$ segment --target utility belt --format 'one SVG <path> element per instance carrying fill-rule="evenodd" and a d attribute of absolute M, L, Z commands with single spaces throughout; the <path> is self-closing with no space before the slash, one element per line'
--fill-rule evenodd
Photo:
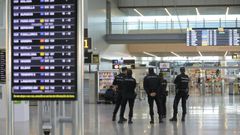
<path fill-rule="evenodd" d="M 177 91 L 182 92 L 188 92 L 188 89 L 177 89 Z"/>
<path fill-rule="evenodd" d="M 182 92 L 180 93 L 186 93 L 187 94 L 189 90 L 187 89 L 180 89 L 176 88 L 176 93 Z"/>
<path fill-rule="evenodd" d="M 187 100 L 189 96 L 188 91 L 190 90 L 186 89 L 176 89 L 176 94 L 183 93 L 184 93 L 184 94 L 186 97 Z"/>

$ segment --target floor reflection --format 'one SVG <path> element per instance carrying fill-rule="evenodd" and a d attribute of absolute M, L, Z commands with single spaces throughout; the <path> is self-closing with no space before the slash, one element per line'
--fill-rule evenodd
<path fill-rule="evenodd" d="M 160 135 L 204 135 L 240 135 L 240 96 L 214 96 L 210 95 L 205 97 L 201 96 L 196 96 L 190 97 L 187 104 L 188 110 L 185 122 L 181 122 L 181 104 L 179 104 L 178 122 L 169 122 L 168 118 L 169 119 L 172 115 L 172 105 L 174 96 L 169 96 L 167 100 L 167 117 L 164 121 L 164 123 L 158 124 L 158 118 L 155 114 L 155 122 L 152 126 L 149 122 L 149 112 L 148 105 L 146 100 L 138 101 L 137 99 L 134 110 L 133 124 L 129 124 L 126 122 L 122 124 L 117 124 L 118 118 L 116 122 L 111 122 L 112 112 L 115 105 L 109 104 L 85 104 L 85 135 Z M 15 127 L 16 135 L 36 135 L 37 127 L 37 107 L 30 107 L 30 122 L 20 123 L 15 123 Z M 0 135 L 2 135 L 4 130 L 4 122 L 5 121 L 1 120 Z M 70 131 L 71 126 L 67 126 L 66 131 Z M 125 117 L 127 118 L 128 107 L 127 107 Z M 157 114 L 156 110 L 156 108 L 154 113 Z M 66 111 L 70 114 L 69 110 Z"/>

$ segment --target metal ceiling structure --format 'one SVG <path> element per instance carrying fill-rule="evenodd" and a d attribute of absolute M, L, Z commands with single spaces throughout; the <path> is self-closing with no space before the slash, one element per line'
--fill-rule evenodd
<path fill-rule="evenodd" d="M 180 16 L 188 16 L 209 15 L 240 15 L 240 0 L 118 0 L 118 8 L 124 12 L 128 17 L 135 16 L 177 16 L 179 21 Z M 227 56 L 230 56 L 235 53 L 239 53 L 240 47 L 231 47 L 227 46 L 217 47 L 216 51 L 214 48 L 206 49 L 206 47 L 192 48 L 186 47 L 185 44 L 181 42 L 175 43 L 174 47 L 169 47 L 167 50 L 168 43 L 164 43 L 162 39 L 159 45 L 147 44 L 146 42 L 144 45 L 139 43 L 138 45 L 134 45 L 130 42 L 125 44 L 128 44 L 129 53 L 133 56 L 140 57 L 151 57 L 148 55 L 142 52 L 145 51 L 159 57 L 176 56 L 170 52 L 172 50 L 181 56 L 200 56 L 199 51 L 204 56 L 224 56 L 227 51 Z M 147 37 L 145 35 L 142 39 Z M 144 32 L 140 34 L 145 34 Z"/>
<path fill-rule="evenodd" d="M 168 16 L 167 11 L 166 13 L 165 8 L 153 7 L 144 7 L 140 8 L 136 8 L 143 16 Z M 193 15 L 197 15 L 196 8 L 196 7 L 169 7 L 168 10 L 171 14 L 171 15 L 176 16 Z M 226 14 L 227 6 L 223 6 L 219 7 L 197 7 L 200 15 L 222 15 Z M 119 8 L 128 16 L 138 16 L 140 15 L 133 10 L 134 8 Z M 229 7 L 229 10 L 228 15 L 235 15 L 240 14 L 240 6 L 232 6 L 234 7 Z"/>

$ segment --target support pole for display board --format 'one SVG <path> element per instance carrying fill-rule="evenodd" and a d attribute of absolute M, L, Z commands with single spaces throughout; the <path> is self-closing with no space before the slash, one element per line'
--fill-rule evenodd
<path fill-rule="evenodd" d="M 78 34 L 77 40 L 78 38 L 78 47 L 77 66 L 78 70 L 77 79 L 78 80 L 77 85 L 78 86 L 77 93 L 77 101 L 75 101 L 74 105 L 76 108 L 76 110 L 74 110 L 75 118 L 75 122 L 76 123 L 72 124 L 76 126 L 72 129 L 74 129 L 74 133 L 76 133 L 72 135 L 84 135 L 84 92 L 83 94 L 84 88 L 83 84 L 84 80 L 84 50 L 83 46 L 84 40 L 84 0 L 78 0 L 78 32 L 77 36 Z"/>
<path fill-rule="evenodd" d="M 12 93 L 11 84 L 11 71 L 12 67 L 11 60 L 11 35 L 11 0 L 6 0 L 5 6 L 6 8 L 5 12 L 6 22 L 6 37 L 5 35 L 6 41 L 6 77 L 6 88 L 3 92 L 3 97 L 5 101 L 6 111 L 6 135 L 14 135 L 14 114 L 13 103 L 11 100 L 11 91 Z"/>

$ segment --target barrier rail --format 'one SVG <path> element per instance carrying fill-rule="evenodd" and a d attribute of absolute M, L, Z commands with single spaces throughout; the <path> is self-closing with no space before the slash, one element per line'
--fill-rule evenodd
<path fill-rule="evenodd" d="M 188 21 L 190 20 L 182 21 L 172 21 L 174 20 L 166 21 L 159 21 L 155 20 L 151 21 L 140 21 L 140 20 L 133 22 L 129 22 L 124 20 L 121 22 L 109 22 L 109 20 L 106 21 L 107 30 L 107 34 L 128 34 L 130 31 L 135 30 L 179 30 L 184 33 L 187 28 L 217 28 L 221 27 L 228 28 L 236 28 L 240 27 L 240 22 L 238 19 L 234 20 L 224 20 L 218 19 L 220 20 L 208 20 Z"/>

